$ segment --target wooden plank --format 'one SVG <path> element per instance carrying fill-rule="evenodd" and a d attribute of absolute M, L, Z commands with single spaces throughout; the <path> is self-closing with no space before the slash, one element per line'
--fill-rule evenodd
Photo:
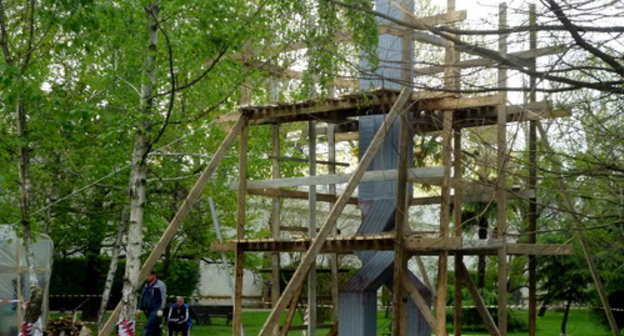
<path fill-rule="evenodd" d="M 506 248 L 509 255 L 573 255 L 573 249 L 572 245 L 566 244 L 531 244 L 518 243 L 514 244 L 507 244 Z"/>
<path fill-rule="evenodd" d="M 388 93 L 387 100 L 382 99 L 381 93 L 372 93 L 359 96 L 350 96 L 345 98 L 331 99 L 323 101 L 312 101 L 305 103 L 296 103 L 272 106 L 258 106 L 244 107 L 243 110 L 251 114 L 253 118 L 251 124 L 257 125 L 323 119 L 333 119 L 337 121 L 346 121 L 350 117 L 355 117 L 366 114 L 383 114 L 382 106 L 396 99 L 396 95 Z M 454 98 L 447 95 L 430 95 L 432 97 L 416 99 L 415 95 L 412 101 L 417 102 L 409 109 L 414 112 L 427 111 L 423 116 L 419 115 L 414 118 L 414 122 L 420 131 L 425 132 L 438 131 L 442 118 L 431 113 L 440 110 L 450 109 L 464 111 L 457 116 L 454 127 L 473 127 L 494 124 L 496 119 L 496 112 L 493 108 L 504 102 L 504 98 L 500 95 Z M 513 105 L 508 107 L 508 122 L 517 122 L 521 121 L 563 117 L 570 115 L 569 109 L 554 109 L 546 102 L 538 102 L 525 105 Z M 223 125 L 231 122 L 237 118 L 238 112 L 218 116 L 216 122 Z M 355 129 L 349 134 L 337 133 L 340 141 L 357 139 Z"/>
<path fill-rule="evenodd" d="M 429 111 L 444 110 L 450 110 L 465 109 L 486 107 L 490 106 L 494 107 L 506 103 L 505 97 L 499 94 L 493 95 L 470 97 L 447 97 L 439 99 L 419 102 L 417 105 L 419 110 Z"/>
<path fill-rule="evenodd" d="M 506 186 L 507 170 L 507 159 L 506 128 L 507 120 L 506 105 L 502 104 L 497 107 L 497 180 L 496 203 L 497 214 L 496 225 L 496 231 L 497 237 L 506 240 L 507 230 L 507 197 Z M 507 253 L 505 243 L 498 252 L 498 326 L 501 336 L 507 336 Z M 503 29 L 507 28 L 507 7 L 506 3 L 499 3 L 499 29 Z M 505 67 L 499 66 L 497 75 L 498 83 L 498 87 L 502 89 L 507 87 L 507 72 Z M 498 50 L 501 55 L 507 55 L 507 34 L 502 34 L 499 38 L 499 43 Z"/>
<path fill-rule="evenodd" d="M 139 282 L 144 280 L 152 269 L 188 214 L 190 213 L 192 207 L 197 201 L 209 180 L 216 170 L 219 164 L 240 132 L 245 122 L 245 118 L 241 117 L 236 122 L 232 129 L 223 141 L 189 193 L 164 232 L 158 242 L 154 247 L 141 268 L 139 276 Z M 98 336 L 108 336 L 114 329 L 118 319 L 122 306 L 118 304 L 98 334 Z"/>
<path fill-rule="evenodd" d="M 503 241 L 495 239 L 483 241 L 475 241 L 471 244 L 463 243 L 459 237 L 429 237 L 405 236 L 405 249 L 412 255 L 435 255 L 441 252 L 446 252 L 450 254 L 479 255 L 496 255 L 498 250 L 503 246 Z M 313 242 L 309 239 L 287 239 L 276 240 L 267 238 L 265 239 L 247 239 L 213 243 L 210 249 L 214 252 L 234 252 L 238 246 L 242 251 L 251 252 L 270 252 L 274 251 L 285 252 L 306 252 Z M 362 235 L 347 237 L 328 238 L 321 248 L 320 253 L 349 253 L 362 250 L 394 250 L 394 234 L 376 234 L 374 235 Z M 522 244 L 506 243 L 508 255 L 572 255 L 572 245 L 564 244 Z"/>
<path fill-rule="evenodd" d="M 246 202 L 247 180 L 247 164 L 248 142 L 248 127 L 247 120 L 245 117 L 245 123 L 241 129 L 239 145 L 239 176 L 241 177 L 239 180 L 237 200 L 236 225 L 236 239 L 244 239 L 245 231 Z M 235 254 L 235 297 L 233 311 L 232 327 L 234 336 L 240 336 L 243 334 L 242 323 L 242 303 L 243 287 L 244 265 L 244 251 L 236 247 Z"/>
<path fill-rule="evenodd" d="M 568 49 L 567 46 L 561 45 L 557 46 L 545 47 L 539 49 L 516 52 L 507 54 L 525 60 L 530 60 L 539 57 L 562 53 L 563 52 Z M 475 67 L 480 67 L 495 66 L 497 62 L 488 58 L 477 58 L 456 62 L 454 66 L 463 69 Z M 443 65 L 434 65 L 417 68 L 415 70 L 416 75 L 433 75 L 444 72 L 447 66 Z"/>
<path fill-rule="evenodd" d="M 302 80 L 304 76 L 303 72 L 290 69 L 286 67 L 281 66 L 269 63 L 265 61 L 250 61 L 245 63 L 246 66 L 253 67 L 267 72 L 271 75 L 282 78 Z M 352 79 L 337 77 L 333 79 L 333 85 L 337 87 L 351 89 L 356 89 L 359 85 L 359 81 Z"/>
<path fill-rule="evenodd" d="M 453 148 L 454 152 L 453 158 L 454 168 L 454 174 L 453 178 L 454 192 L 453 206 L 454 216 L 454 229 L 453 236 L 461 238 L 462 234 L 462 198 L 463 194 L 462 177 L 462 162 L 461 133 L 461 129 L 456 129 L 454 133 L 454 144 Z M 462 336 L 462 301 L 461 280 L 458 276 L 454 276 L 454 336 Z M 460 253 L 456 253 L 454 261 L 454 266 L 455 274 L 458 274 L 461 263 L 463 263 L 463 257 Z"/>
<path fill-rule="evenodd" d="M 451 153 L 452 151 L 451 140 L 453 117 L 453 111 L 448 110 L 443 112 L 442 151 L 442 163 L 444 168 L 444 172 L 441 189 L 440 224 L 439 233 L 440 237 L 447 237 L 448 233 L 450 209 L 450 203 Z M 439 254 L 438 263 L 438 280 L 436 288 L 436 303 L 435 308 L 436 312 L 435 331 L 436 335 L 446 335 L 446 309 L 448 273 L 448 252 L 444 251 Z"/>
<path fill-rule="evenodd" d="M 432 15 L 415 19 L 409 18 L 410 22 L 418 20 L 420 22 L 432 26 L 442 25 L 465 20 L 466 16 L 466 10 L 459 10 L 461 11 L 456 11 Z M 271 45 L 263 49 L 257 49 L 250 52 L 254 55 L 265 54 L 273 55 L 278 53 L 282 53 L 294 51 L 302 49 L 309 48 L 309 44 L 304 41 L 295 41 L 282 45 Z M 333 40 L 338 43 L 349 42 L 353 40 L 353 38 L 349 32 L 337 32 Z M 235 61 L 242 61 L 244 56 L 238 53 L 236 53 L 231 56 Z M 389 29 L 388 25 L 379 25 L 379 34 L 385 34 L 386 29 Z"/>
<path fill-rule="evenodd" d="M 285 231 L 294 232 L 298 232 L 307 233 L 309 230 L 310 229 L 306 226 L 280 226 L 280 230 Z M 318 232 L 318 227 L 317 230 Z"/>
<path fill-rule="evenodd" d="M 410 146 L 411 140 L 411 134 L 409 128 L 408 114 L 403 114 L 400 119 L 399 154 L 397 188 L 397 206 L 395 214 L 395 240 L 393 274 L 393 314 L 392 325 L 393 335 L 398 336 L 407 334 L 407 313 L 405 295 L 405 288 L 403 284 L 403 279 L 407 279 L 407 263 L 409 258 L 405 250 L 404 243 L 404 239 L 405 235 L 408 231 L 408 214 L 409 210 L 408 199 L 408 195 L 412 192 L 407 188 L 413 186 L 407 182 L 407 170 L 409 162 L 410 152 L 414 149 Z"/>
<path fill-rule="evenodd" d="M 271 256 L 271 300 L 273 307 L 277 302 L 280 295 L 280 257 L 279 252 L 274 252 Z M 280 169 L 280 162 L 277 158 L 280 154 L 280 125 L 275 123 L 272 127 L 272 134 L 271 149 L 272 147 L 271 174 L 271 178 L 278 178 L 281 176 Z M 271 233 L 273 239 L 280 239 L 281 219 L 281 201 L 279 197 L 275 196 L 272 200 L 272 207 L 270 221 Z"/>
<path fill-rule="evenodd" d="M 288 335 L 288 333 L 291 327 L 296 311 L 297 306 L 301 297 L 303 290 L 303 286 L 304 285 L 300 286 L 293 298 L 289 306 L 288 312 L 283 326 L 280 331 L 282 336 L 284 336 Z"/>
<path fill-rule="evenodd" d="M 497 326 L 489 312 L 480 294 L 478 289 L 475 285 L 471 278 L 469 273 L 464 264 L 462 263 L 460 266 L 460 273 L 458 274 L 462 279 L 466 285 L 466 287 L 472 297 L 474 303 L 484 323 L 492 336 L 501 336 L 500 332 Z"/>
<path fill-rule="evenodd" d="M 338 330 L 339 314 L 339 274 L 338 255 L 334 253 L 329 256 L 329 264 L 331 271 L 331 283 L 330 288 L 332 299 L 332 319 L 333 325 L 332 329 L 337 334 Z M 335 124 L 328 124 L 326 129 L 327 131 L 327 137 L 328 159 L 331 163 L 336 161 Z M 336 186 L 335 184 L 329 184 L 329 193 L 335 197 L 337 193 Z M 330 164 L 328 167 L 328 174 L 336 174 L 336 165 Z M 340 233 L 338 229 L 335 227 L 330 236 L 334 237 Z M 328 209 L 331 210 L 331 204 Z"/>
<path fill-rule="evenodd" d="M 282 189 L 272 188 L 264 188 L 262 189 L 248 189 L 248 194 L 253 195 L 266 196 L 271 197 L 282 198 L 286 198 L 306 200 L 308 199 L 308 192 Z M 333 203 L 337 200 L 338 196 L 330 194 L 317 193 L 317 201 Z M 358 204 L 357 198 L 353 197 L 350 197 L 346 203 L 356 205 Z"/>
<path fill-rule="evenodd" d="M 340 184 L 347 183 L 354 174 L 335 174 L 333 175 L 324 175 L 276 179 L 268 180 L 250 180 L 247 182 L 249 189 L 278 188 L 297 187 L 304 186 L 319 185 Z M 440 167 L 425 167 L 421 168 L 410 168 L 408 171 L 408 181 L 413 182 L 418 182 L 428 184 L 439 184 L 439 180 L 442 175 L 443 169 Z M 362 182 L 379 181 L 389 181 L 396 180 L 398 175 L 398 169 L 385 170 L 368 171 L 362 175 Z M 235 191 L 234 185 L 230 185 Z"/>
<path fill-rule="evenodd" d="M 277 156 L 273 155 L 268 157 L 271 159 L 275 159 L 287 161 L 305 162 L 309 162 L 309 159 L 298 158 L 285 156 Z M 316 164 L 330 165 L 348 167 L 350 166 L 350 164 L 346 162 L 338 162 L 330 160 L 329 161 L 325 160 L 315 160 Z M 304 136 L 308 136 L 307 134 Z"/>
<path fill-rule="evenodd" d="M 430 307 L 425 300 L 416 286 L 410 281 L 408 277 L 404 277 L 402 281 L 402 285 L 415 303 L 417 307 L 419 312 L 422 314 L 426 321 L 432 329 L 435 329 L 435 319 L 432 312 Z"/>
<path fill-rule="evenodd" d="M 536 336 L 537 320 L 537 257 L 531 254 L 528 258 L 529 287 L 528 310 L 528 318 L 529 336 Z M 530 189 L 536 190 L 537 184 L 537 152 L 536 129 L 536 121 L 532 119 L 529 123 L 529 175 L 527 183 Z M 529 199 L 528 214 L 528 221 L 529 243 L 535 244 L 537 241 L 537 219 L 538 215 L 537 206 L 537 196 L 536 194 Z M 534 75 L 529 77 L 529 102 L 533 103 L 537 101 L 537 97 L 535 89 L 537 88 L 537 79 Z M 537 23 L 537 17 L 535 4 L 529 4 L 529 22 L 530 26 L 535 27 Z M 529 34 L 529 46 L 531 52 L 537 50 L 537 31 L 532 29 Z M 536 60 L 534 57 L 530 62 L 529 68 L 534 71 L 536 70 Z"/>
<path fill-rule="evenodd" d="M 360 162 L 355 171 L 352 175 L 343 193 L 339 198 L 322 226 L 316 238 L 312 243 L 309 249 L 304 255 L 291 280 L 285 289 L 277 304 L 272 310 L 267 320 L 259 333 L 260 336 L 267 336 L 273 330 L 273 326 L 277 324 L 281 312 L 285 309 L 287 304 L 293 296 L 295 291 L 303 282 L 312 262 L 315 260 L 329 234 L 333 231 L 340 214 L 346 205 L 348 199 L 356 188 L 362 177 L 382 143 L 386 135 L 385 132 L 399 115 L 403 112 L 406 105 L 411 94 L 411 90 L 404 88 L 399 97 L 395 103 L 387 117 L 373 139 L 369 147 L 363 155 Z"/>
<path fill-rule="evenodd" d="M 309 336 L 316 336 L 317 316 L 317 279 L 315 267 L 316 267 L 316 262 L 315 260 L 311 263 L 307 281 L 308 289 L 308 304 L 307 311 L 308 319 L 307 332 Z M 313 240 L 317 233 L 316 224 L 316 209 L 317 205 L 316 198 L 316 185 L 311 185 L 309 189 L 308 197 L 308 236 Z M 309 176 L 312 177 L 316 175 L 316 121 L 308 121 L 308 129 L 309 165 Z"/>

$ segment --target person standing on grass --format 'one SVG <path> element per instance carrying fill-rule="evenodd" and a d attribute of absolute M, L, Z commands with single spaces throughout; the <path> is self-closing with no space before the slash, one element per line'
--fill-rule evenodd
<path fill-rule="evenodd" d="M 166 286 L 162 281 L 158 279 L 155 271 L 151 271 L 147 278 L 148 282 L 145 286 L 142 293 L 137 314 L 138 318 L 143 310 L 147 319 L 142 335 L 143 336 L 162 336 L 162 325 L 161 320 L 166 301 Z"/>
<path fill-rule="evenodd" d="M 173 336 L 177 334 L 181 334 L 183 336 L 188 336 L 190 328 L 192 324 L 190 317 L 190 307 L 184 303 L 184 299 L 181 297 L 176 297 L 176 303 L 171 306 L 169 310 L 168 319 L 168 324 L 169 336 Z"/>

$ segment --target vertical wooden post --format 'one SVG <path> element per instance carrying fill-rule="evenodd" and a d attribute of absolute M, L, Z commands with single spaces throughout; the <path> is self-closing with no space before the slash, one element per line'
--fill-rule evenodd
<path fill-rule="evenodd" d="M 247 163 L 248 141 L 248 118 L 243 114 L 245 121 L 240 133 L 239 156 L 239 175 L 236 220 L 236 239 L 244 239 L 245 233 L 246 198 L 247 190 Z M 232 321 L 233 335 L 238 336 L 242 336 L 244 332 L 242 328 L 242 307 L 243 285 L 244 263 L 244 251 L 240 250 L 237 244 L 235 255 L 235 299 L 233 311 L 233 319 Z"/>
<path fill-rule="evenodd" d="M 316 336 L 317 318 L 317 276 L 315 268 L 317 262 L 313 261 L 308 275 L 308 336 Z M 315 121 L 308 121 L 309 147 L 309 176 L 316 176 L 316 139 L 317 133 Z M 308 232 L 310 239 L 314 239 L 316 235 L 316 186 L 312 184 L 309 188 L 309 222 Z"/>
<path fill-rule="evenodd" d="M 453 116 L 453 110 L 443 111 L 442 150 L 443 151 L 442 162 L 444 169 L 444 174 L 442 179 L 441 192 L 440 221 L 439 237 L 445 237 L 449 234 L 450 206 L 450 193 L 451 149 L 451 139 Z M 448 270 L 448 251 L 439 253 L 438 276 L 436 292 L 436 326 L 435 334 L 441 336 L 446 335 L 446 308 L 447 292 Z"/>
<path fill-rule="evenodd" d="M 273 252 L 271 258 L 271 298 L 272 306 L 275 306 L 280 296 L 280 256 L 279 252 Z M 272 178 L 278 178 L 281 176 L 280 171 L 280 164 L 279 160 L 280 150 L 280 125 L 275 123 L 272 127 L 272 169 L 271 174 Z M 281 222 L 280 218 L 281 214 L 281 200 L 277 197 L 272 198 L 271 227 L 272 239 L 280 239 L 280 226 Z"/>
<path fill-rule="evenodd" d="M 338 324 L 339 294 L 338 259 L 338 253 L 333 253 L 329 255 L 329 261 L 331 273 L 331 292 L 333 308 L 332 311 L 332 320 L 334 324 Z M 327 124 L 328 154 L 328 161 L 331 162 L 328 166 L 328 174 L 336 174 L 336 154 L 335 131 L 335 124 Z M 336 195 L 336 184 L 329 184 L 329 194 Z M 337 230 L 335 227 L 331 235 L 332 236 L 337 236 Z M 327 204 L 331 207 L 332 203 Z"/>
<path fill-rule="evenodd" d="M 440 224 L 439 237 L 447 237 L 449 233 L 450 209 L 450 192 L 451 158 L 452 148 L 451 137 L 452 139 L 453 110 L 443 111 L 442 150 L 442 164 L 444 168 L 444 173 L 441 188 Z M 435 333 L 439 336 L 446 335 L 446 307 L 448 275 L 448 252 L 442 252 L 439 254 L 438 273 L 438 279 L 436 291 L 436 327 Z M 444 85 L 446 89 L 455 90 L 457 89 L 458 80 L 456 70 L 452 65 L 457 62 L 457 54 L 453 43 L 448 42 L 445 51 L 445 62 Z M 455 0 L 447 0 L 447 10 L 452 11 L 455 7 Z"/>
<path fill-rule="evenodd" d="M 506 173 L 506 129 L 507 117 L 505 107 L 505 102 L 497 107 L 497 169 L 498 175 L 496 193 L 497 215 L 497 237 L 503 239 L 503 246 L 498 252 L 498 302 L 499 306 L 498 313 L 498 327 L 502 336 L 507 335 L 507 255 L 505 242 L 507 225 L 506 221 L 507 199 L 507 193 L 505 189 Z M 499 29 L 504 29 L 507 27 L 506 12 L 507 8 L 505 3 L 499 3 Z M 507 81 L 507 75 L 506 70 L 503 66 L 499 66 L 498 73 L 498 87 L 504 91 Z M 507 52 L 507 34 L 501 34 L 499 41 L 499 53 L 504 56 Z"/>
<path fill-rule="evenodd" d="M 462 234 L 462 170 L 461 135 L 461 129 L 456 129 L 454 135 L 454 200 L 453 204 L 454 208 L 454 236 L 461 238 Z M 454 336 L 461 336 L 462 332 L 462 282 L 459 274 L 461 265 L 463 264 L 463 255 L 458 252 L 455 256 L 454 302 Z"/>
<path fill-rule="evenodd" d="M 393 335 L 398 336 L 407 335 L 407 318 L 405 289 L 403 285 L 403 279 L 408 272 L 407 267 L 408 256 L 404 247 L 404 236 L 408 229 L 408 214 L 409 208 L 408 201 L 409 189 L 408 191 L 407 171 L 409 162 L 410 140 L 409 120 L 407 112 L 401 116 L 400 131 L 398 176 L 397 181 L 398 185 L 397 190 L 397 203 L 395 219 L 395 246 L 394 250 L 395 254 L 393 279 L 394 283 L 393 294 Z"/>
<path fill-rule="evenodd" d="M 529 235 L 529 243 L 536 243 L 537 217 L 537 154 L 536 131 L 536 121 L 532 119 L 529 123 L 529 170 L 528 189 L 535 191 L 535 196 L 529 199 L 528 227 Z M 529 307 L 528 316 L 529 336 L 536 336 L 537 296 L 537 257 L 534 255 L 529 255 Z M 530 85 L 529 102 L 533 103 L 536 102 L 536 76 L 530 76 Z M 536 15 L 536 8 L 534 4 L 529 5 L 529 24 L 533 29 L 536 25 L 537 18 Z M 537 49 L 537 30 L 531 29 L 529 37 L 530 50 L 533 51 Z M 531 69 L 536 70 L 536 58 L 531 58 Z"/>
<path fill-rule="evenodd" d="M 407 264 L 409 257 L 404 248 L 404 235 L 408 230 L 408 214 L 409 210 L 408 197 L 410 193 L 408 189 L 407 170 L 409 165 L 410 149 L 410 142 L 409 116 L 405 112 L 400 118 L 399 150 L 397 200 L 395 220 L 395 256 L 393 274 L 393 324 L 392 331 L 394 336 L 407 335 L 407 309 L 406 305 L 407 301 L 406 290 L 403 285 L 402 279 L 407 276 Z M 411 36 L 411 32 L 407 31 L 402 35 L 401 42 L 401 62 L 402 66 L 401 73 L 401 78 L 405 86 L 411 86 L 413 81 L 413 51 L 414 45 Z M 404 8 L 402 16 L 404 20 L 410 19 L 413 11 L 413 7 L 408 0 L 402 0 L 400 5 Z"/>
<path fill-rule="evenodd" d="M 453 212 L 454 210 L 454 237 L 461 237 L 462 231 L 461 227 L 462 223 L 462 191 L 461 184 L 462 180 L 461 167 L 461 130 L 455 128 L 453 149 L 454 193 Z M 454 268 L 455 272 L 454 285 L 454 301 L 453 328 L 455 336 L 461 336 L 462 328 L 462 302 L 461 293 L 462 283 L 458 273 L 460 265 L 464 262 L 462 254 L 456 254 L 454 260 Z M 446 52 L 445 63 L 446 67 L 445 72 L 445 86 L 449 89 L 456 90 L 458 95 L 461 87 L 460 80 L 460 69 L 454 66 L 459 59 L 459 53 L 452 43 L 447 46 Z M 447 13 L 455 12 L 455 0 L 447 0 Z"/>

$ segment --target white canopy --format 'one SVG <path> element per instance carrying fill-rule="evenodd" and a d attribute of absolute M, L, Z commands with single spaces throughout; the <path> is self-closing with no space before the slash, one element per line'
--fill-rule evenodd
<path fill-rule="evenodd" d="M 28 273 L 23 242 L 10 227 L 0 227 L 0 336 L 13 336 L 17 335 L 18 326 L 24 313 L 22 307 L 24 300 L 28 300 L 30 293 L 28 278 Z M 53 243 L 47 235 L 39 235 L 33 245 L 35 257 L 36 274 L 40 285 L 44 290 L 44 299 L 42 320 L 46 322 L 48 314 L 48 294 L 49 282 L 52 268 L 53 250 Z"/>

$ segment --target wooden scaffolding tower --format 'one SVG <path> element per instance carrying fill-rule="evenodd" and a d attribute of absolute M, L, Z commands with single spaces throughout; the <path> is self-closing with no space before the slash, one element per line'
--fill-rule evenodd
<path fill-rule="evenodd" d="M 537 102 L 533 93 L 530 103 L 516 106 L 507 104 L 506 94 L 465 97 L 460 96 L 459 68 L 496 65 L 486 58 L 460 62 L 457 49 L 451 44 L 446 44 L 445 66 L 416 69 L 416 73 L 429 74 L 445 72 L 445 90 L 438 92 L 415 92 L 409 87 L 399 90 L 381 89 L 362 91 L 337 97 L 301 102 L 241 107 L 240 112 L 222 116 L 219 123 L 236 123 L 234 130 L 240 129 L 240 177 L 246 176 L 248 126 L 273 125 L 272 180 L 255 181 L 240 178 L 238 185 L 237 239 L 213 245 L 215 251 L 236 252 L 236 283 L 233 334 L 240 335 L 244 252 L 268 252 L 273 254 L 272 283 L 273 308 L 259 335 L 286 335 L 306 281 L 311 288 L 315 286 L 314 267 L 318 254 L 325 253 L 333 254 L 334 290 L 338 288 L 335 261 L 335 253 L 352 253 L 365 250 L 395 251 L 394 271 L 393 330 L 395 335 L 406 335 L 405 297 L 411 298 L 431 329 L 438 335 L 446 335 L 446 302 L 448 258 L 453 255 L 455 274 L 454 334 L 461 335 L 461 287 L 467 288 L 485 324 L 492 335 L 507 335 L 507 259 L 509 255 L 531 255 L 530 282 L 530 335 L 535 333 L 535 255 L 571 254 L 571 245 L 537 244 L 533 233 L 529 244 L 513 243 L 508 240 L 506 220 L 508 198 L 523 199 L 531 203 L 530 230 L 535 231 L 535 169 L 531 170 L 528 190 L 518 190 L 506 185 L 507 165 L 506 124 L 567 116 L 566 110 L 553 110 L 548 102 Z M 391 233 L 335 237 L 336 227 L 340 215 L 346 205 L 359 203 L 352 195 L 360 181 L 396 181 L 398 188 L 395 231 Z M 462 128 L 497 126 L 497 178 L 491 185 L 479 188 L 462 177 Z M 279 171 L 279 124 L 291 122 L 308 122 L 310 177 L 282 178 Z M 335 139 L 357 139 L 357 117 L 384 113 L 385 119 L 352 174 L 335 174 Z M 494 321 L 464 264 L 463 255 L 495 255 L 498 261 L 499 321 Z M 496 203 L 497 214 L 495 238 L 476 243 L 462 239 L 462 202 L 492 201 Z M 280 232 L 279 211 L 279 198 L 307 199 L 310 206 L 309 239 L 282 239 Z M 245 200 L 248 194 L 274 198 L 271 219 L 271 237 L 263 239 L 244 239 Z M 409 128 L 417 133 L 440 132 L 442 136 L 442 167 L 410 168 L 408 152 L 412 151 Z M 411 256 L 436 255 L 439 261 L 434 310 L 421 292 L 408 278 L 407 261 Z M 399 150 L 399 168 L 394 170 L 366 171 L 394 120 L 402 120 Z M 408 222 L 409 206 L 440 203 L 440 225 L 437 234 L 410 232 Z M 316 125 L 326 121 L 328 142 L 330 174 L 316 176 Z M 303 252 L 301 260 L 286 288 L 279 289 L 279 252 Z M 416 19 L 411 12 L 405 12 L 402 19 L 418 24 L 452 24 L 463 19 L 466 12 L 454 10 L 454 1 L 449 0 L 448 14 Z M 437 185 L 440 189 L 440 197 L 413 198 L 406 186 L 410 182 Z M 557 53 L 561 48 L 537 49 L 532 42 L 532 50 L 514 55 L 534 63 L 535 57 Z M 315 215 L 316 201 L 332 203 L 331 212 L 317 231 Z M 307 292 L 310 311 L 308 329 L 315 333 L 316 323 L 315 312 L 316 292 L 314 287 Z M 394 34 L 410 40 L 408 32 L 380 26 L 380 34 Z M 506 87 L 506 70 L 500 66 L 498 74 L 499 87 Z M 501 29 L 506 25 L 506 7 L 501 5 L 499 14 Z M 316 194 L 316 185 L 330 185 L 330 194 Z M 506 36 L 500 36 L 499 53 L 506 56 Z M 531 164 L 535 163 L 534 133 L 531 137 Z M 409 57 L 409 43 L 403 42 L 403 57 Z M 335 184 L 347 183 L 342 192 L 337 196 Z M 285 325 L 277 326 L 283 312 L 288 312 Z M 338 334 L 336 313 L 330 334 Z M 309 192 L 286 189 L 308 185 Z M 337 293 L 332 292 L 334 307 L 337 303 Z M 337 81 L 338 86 L 354 86 Z M 451 211 L 454 216 L 450 227 Z"/>
<path fill-rule="evenodd" d="M 380 34 L 397 36 L 402 39 L 402 57 L 409 64 L 413 40 L 445 47 L 445 66 L 415 69 L 416 74 L 430 75 L 444 72 L 444 91 L 414 91 L 408 86 L 401 89 L 379 89 L 360 91 L 332 98 L 257 106 L 243 105 L 239 112 L 222 116 L 218 122 L 228 125 L 229 132 L 141 269 L 140 279 L 145 279 L 202 192 L 224 155 L 238 137 L 240 144 L 236 239 L 214 245 L 213 250 L 235 252 L 235 287 L 233 335 L 242 335 L 242 284 L 245 252 L 267 252 L 272 254 L 272 310 L 259 335 L 287 335 L 298 302 L 307 279 L 311 331 L 316 327 L 315 309 L 316 295 L 314 269 L 317 255 L 329 252 L 333 284 L 332 297 L 334 308 L 338 303 L 336 254 L 360 251 L 393 251 L 395 257 L 393 277 L 393 331 L 395 335 L 406 335 L 406 317 L 403 313 L 407 296 L 413 301 L 429 327 L 438 335 L 446 335 L 446 305 L 448 258 L 453 256 L 455 274 L 454 333 L 461 336 L 461 287 L 466 287 L 491 335 L 507 335 L 507 256 L 512 255 L 530 255 L 530 335 L 535 333 L 535 256 L 544 255 L 571 254 L 571 245 L 536 244 L 535 120 L 567 116 L 567 110 L 553 110 L 548 102 L 537 102 L 534 94 L 526 105 L 508 105 L 505 93 L 479 96 L 461 96 L 459 69 L 473 67 L 496 66 L 496 62 L 485 57 L 460 62 L 458 48 L 451 44 L 390 25 L 379 25 Z M 337 237 L 336 224 L 347 204 L 359 204 L 353 193 L 362 181 L 397 181 L 395 232 Z M 462 175 L 462 129 L 494 125 L 497 129 L 497 178 L 492 184 L 478 187 Z M 292 122 L 308 122 L 310 177 L 282 177 L 280 173 L 280 124 Z M 506 185 L 508 155 L 506 132 L 507 123 L 531 122 L 531 174 L 525 191 Z M 336 174 L 335 140 L 358 138 L 357 117 L 384 114 L 384 120 L 351 174 Z M 495 255 L 498 261 L 498 290 L 499 306 L 498 321 L 494 321 L 466 268 L 462 257 L 471 255 Z M 247 180 L 247 158 L 248 128 L 256 125 L 273 125 L 272 160 L 272 180 L 257 181 Z M 495 238 L 474 243 L 462 236 L 462 203 L 493 200 L 498 205 Z M 308 199 L 310 210 L 308 239 L 283 239 L 280 230 L 288 227 L 279 222 L 281 198 Z M 263 239 L 245 239 L 246 200 L 248 195 L 259 195 L 273 198 L 270 224 L 271 236 Z M 433 305 L 408 278 L 407 259 L 424 255 L 438 256 L 439 264 Z M 420 134 L 440 132 L 442 140 L 442 165 L 437 167 L 411 167 L 408 154 L 414 150 L 410 131 Z M 508 240 L 506 220 L 507 200 L 511 198 L 522 199 L 531 204 L 529 229 L 532 233 L 529 243 L 515 243 Z M 386 132 L 396 119 L 401 121 L 398 170 L 366 171 L 386 137 Z M 440 229 L 434 233 L 411 232 L 409 228 L 409 206 L 440 204 Z M 455 10 L 454 0 L 448 0 L 448 13 L 424 18 L 416 18 L 410 10 L 402 9 L 402 20 L 417 26 L 452 25 L 465 18 L 466 12 Z M 285 289 L 279 286 L 280 252 L 303 252 L 301 259 Z M 315 157 L 317 123 L 327 123 L 328 162 L 321 162 Z M 423 183 L 439 187 L 440 197 L 413 197 L 407 187 L 411 183 Z M 537 49 L 535 43 L 531 43 L 531 51 L 512 54 L 517 58 L 534 63 L 536 57 L 560 52 L 558 47 Z M 317 202 L 331 203 L 331 210 L 321 225 L 316 227 L 315 211 Z M 302 75 L 293 71 L 261 64 L 264 69 L 277 76 L 295 78 Z M 109 335 L 119 313 L 117 308 L 99 335 Z M 318 162 L 329 165 L 329 175 L 315 175 Z M 498 85 L 505 88 L 506 72 L 501 66 L 498 73 Z M 336 79 L 335 86 L 352 88 L 356 87 L 352 81 Z M 500 37 L 500 55 L 507 55 L 505 35 Z M 248 54 L 238 58 L 247 66 L 256 66 Z M 329 185 L 329 194 L 316 193 L 316 185 Z M 505 5 L 500 7 L 500 25 L 505 26 Z M 338 334 L 336 312 L 330 334 Z M 250 93 L 244 89 L 241 101 L 248 104 Z M 299 186 L 309 186 L 308 192 L 287 189 Z M 288 312 L 283 329 L 278 325 L 284 312 Z M 347 184 L 338 194 L 336 184 Z M 411 74 L 404 74 L 403 79 L 411 80 Z M 292 46 L 291 50 L 305 46 Z"/>

